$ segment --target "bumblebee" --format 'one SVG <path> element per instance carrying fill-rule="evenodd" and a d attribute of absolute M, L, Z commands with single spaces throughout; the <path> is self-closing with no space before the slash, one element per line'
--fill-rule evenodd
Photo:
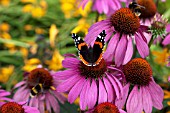
<path fill-rule="evenodd" d="M 33 97 L 42 92 L 43 92 L 43 85 L 40 83 L 38 84 L 31 89 L 30 93 L 30 97 Z"/>
<path fill-rule="evenodd" d="M 144 8 L 145 10 L 145 7 L 140 5 L 135 2 L 131 2 L 129 5 L 129 9 L 131 9 L 133 13 L 137 16 L 140 16 L 141 14 L 141 8 Z"/>

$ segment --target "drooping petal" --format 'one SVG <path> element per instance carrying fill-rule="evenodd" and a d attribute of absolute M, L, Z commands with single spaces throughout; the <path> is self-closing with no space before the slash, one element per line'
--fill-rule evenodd
<path fill-rule="evenodd" d="M 86 91 L 86 90 L 90 90 L 86 88 L 90 87 L 90 82 L 89 84 L 90 80 L 87 80 L 84 85 L 80 94 L 80 108 L 81 110 L 85 110 L 88 104 L 87 105 L 87 100 L 86 96 L 87 98 Z"/>
<path fill-rule="evenodd" d="M 24 81 L 22 81 L 18 83 L 14 86 L 14 89 L 19 87 L 25 84 L 27 82 Z"/>
<path fill-rule="evenodd" d="M 78 7 L 81 7 L 81 5 L 83 9 L 84 9 L 89 0 L 82 0 L 82 1 L 79 5 Z"/>
<path fill-rule="evenodd" d="M 34 107 L 27 106 L 23 106 L 25 113 L 40 113 L 38 109 Z"/>
<path fill-rule="evenodd" d="M 80 77 L 77 73 L 77 75 L 75 75 L 71 77 L 67 80 L 58 85 L 57 89 L 59 93 L 60 92 L 65 92 L 70 90 L 81 78 L 81 75 Z"/>
<path fill-rule="evenodd" d="M 57 80 L 64 80 L 68 79 L 74 75 L 78 73 L 74 70 L 70 69 L 70 70 L 59 71 L 53 74 L 54 76 L 53 77 Z"/>
<path fill-rule="evenodd" d="M 101 1 L 104 13 L 107 14 L 109 10 L 109 6 L 108 5 L 107 0 L 103 0 Z"/>
<path fill-rule="evenodd" d="M 68 101 L 72 104 L 79 95 L 86 80 L 86 79 L 82 77 L 77 83 L 73 86 L 68 95 Z"/>
<path fill-rule="evenodd" d="M 141 91 L 138 91 L 138 86 L 134 86 L 134 87 L 131 92 L 129 96 L 127 101 L 126 108 L 128 113 L 142 113 L 142 108 L 143 110 L 142 105 L 142 96 Z"/>
<path fill-rule="evenodd" d="M 121 96 L 119 87 L 118 86 L 116 82 L 111 76 L 112 75 L 107 74 L 108 80 L 111 82 L 116 94 L 116 96 L 119 100 Z"/>
<path fill-rule="evenodd" d="M 47 98 L 49 99 L 50 104 L 53 109 L 55 113 L 60 113 L 60 108 L 58 102 L 55 97 L 50 95 L 49 93 Z"/>
<path fill-rule="evenodd" d="M 166 27 L 166 32 L 170 32 L 170 25 L 169 23 Z"/>
<path fill-rule="evenodd" d="M 115 63 L 118 67 L 119 66 L 123 63 L 126 51 L 127 45 L 127 37 L 124 35 L 123 34 L 119 42 L 118 43 L 116 50 L 115 57 Z"/>
<path fill-rule="evenodd" d="M 124 62 L 123 60 L 123 65 L 124 65 L 128 62 L 129 62 L 132 57 L 133 53 L 133 47 L 132 38 L 130 36 L 129 38 L 127 46 L 127 49 L 125 55 Z"/>
<path fill-rule="evenodd" d="M 106 89 L 108 98 L 108 102 L 113 102 L 114 97 L 114 93 L 113 88 L 111 84 L 108 79 L 107 80 L 104 76 L 103 79 L 103 81 Z"/>
<path fill-rule="evenodd" d="M 125 104 L 126 100 L 128 96 L 129 89 L 130 85 L 130 83 L 127 83 L 123 88 L 123 90 L 124 94 L 122 98 L 118 99 L 116 99 L 115 105 L 119 108 L 123 108 L 123 107 Z"/>
<path fill-rule="evenodd" d="M 103 83 L 101 79 L 99 79 L 99 91 L 98 100 L 98 104 L 105 102 L 107 102 L 107 93 Z"/>
<path fill-rule="evenodd" d="M 170 44 L 170 34 L 168 34 L 165 38 L 162 43 L 163 45 L 167 45 Z"/>
<path fill-rule="evenodd" d="M 113 57 L 114 54 L 119 40 L 120 34 L 118 33 L 116 33 L 111 39 L 109 42 L 107 49 L 104 54 L 103 58 L 107 60 L 108 61 L 112 61 Z"/>
<path fill-rule="evenodd" d="M 63 67 L 68 68 L 77 69 L 77 67 L 80 62 L 77 58 L 65 58 L 62 62 Z"/>
<path fill-rule="evenodd" d="M 146 113 L 151 113 L 152 111 L 152 99 L 149 92 L 147 88 L 143 86 L 141 86 L 140 89 L 142 93 L 142 100 L 143 108 L 145 112 Z"/>
<path fill-rule="evenodd" d="M 88 103 L 87 101 L 89 109 L 92 109 L 95 105 L 97 101 L 97 94 L 98 94 L 96 81 L 94 80 L 93 79 L 90 87 L 89 90 L 88 99 Z"/>
<path fill-rule="evenodd" d="M 144 58 L 149 55 L 149 48 L 146 42 L 142 39 L 140 35 L 136 33 L 135 36 L 136 45 L 139 53 L 140 54 L 142 58 Z"/>
<path fill-rule="evenodd" d="M 160 108 L 161 110 L 163 106 L 162 101 L 163 103 L 163 98 L 164 94 L 162 88 L 153 81 L 152 80 L 149 84 L 149 88 L 148 89 L 152 98 L 152 102 L 154 107 L 160 110 Z"/>

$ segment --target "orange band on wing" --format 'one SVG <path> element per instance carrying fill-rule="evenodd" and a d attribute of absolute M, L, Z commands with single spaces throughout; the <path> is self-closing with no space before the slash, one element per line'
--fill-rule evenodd
<path fill-rule="evenodd" d="M 79 56 L 83 63 L 87 65 L 90 64 L 85 60 L 84 60 L 83 56 L 80 54 Z"/>
<path fill-rule="evenodd" d="M 103 48 L 103 44 L 100 42 L 96 42 L 93 44 L 97 44 L 101 47 L 99 48 Z"/>
<path fill-rule="evenodd" d="M 95 64 L 99 64 L 99 63 L 101 60 L 103 56 L 102 57 L 102 53 L 101 53 L 98 59 L 95 63 Z"/>
<path fill-rule="evenodd" d="M 88 45 L 84 42 L 82 44 L 81 42 L 78 46 L 78 49 L 81 50 L 81 46 L 87 45 L 86 46 Z"/>

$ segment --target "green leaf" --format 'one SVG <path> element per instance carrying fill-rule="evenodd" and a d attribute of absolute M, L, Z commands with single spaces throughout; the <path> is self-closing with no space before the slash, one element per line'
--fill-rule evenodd
<path fill-rule="evenodd" d="M 31 46 L 29 44 L 22 42 L 14 40 L 8 39 L 6 39 L 0 38 L 0 43 L 10 44 L 14 44 L 13 45 L 22 47 L 29 48 Z"/>

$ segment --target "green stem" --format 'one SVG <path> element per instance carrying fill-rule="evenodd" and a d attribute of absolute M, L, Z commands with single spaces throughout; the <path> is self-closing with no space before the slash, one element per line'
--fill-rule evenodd
<path fill-rule="evenodd" d="M 152 34 L 152 36 L 151 39 L 148 45 L 149 47 L 150 48 L 153 43 L 154 39 Z"/>
<path fill-rule="evenodd" d="M 99 14 L 98 11 L 96 17 L 95 22 L 98 22 L 99 16 Z"/>

